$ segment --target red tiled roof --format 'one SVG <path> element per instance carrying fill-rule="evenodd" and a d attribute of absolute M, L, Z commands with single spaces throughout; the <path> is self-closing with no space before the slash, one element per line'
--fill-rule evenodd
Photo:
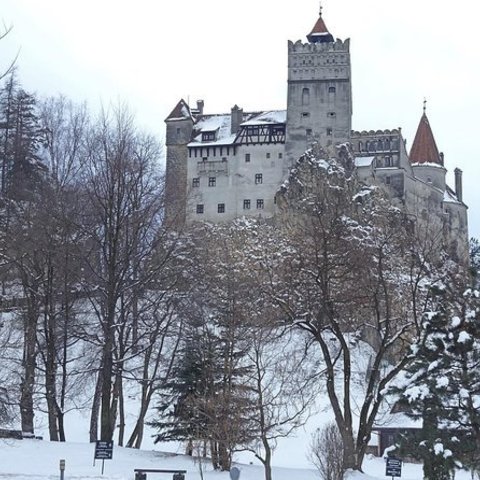
<path fill-rule="evenodd" d="M 427 117 L 425 113 L 424 113 L 421 118 L 410 152 L 410 163 L 435 163 L 442 165 L 442 161 Z"/>
<path fill-rule="evenodd" d="M 322 17 L 323 16 L 320 16 L 317 21 L 312 30 L 308 36 L 309 36 L 313 34 L 322 34 L 329 33 L 329 32 Z"/>

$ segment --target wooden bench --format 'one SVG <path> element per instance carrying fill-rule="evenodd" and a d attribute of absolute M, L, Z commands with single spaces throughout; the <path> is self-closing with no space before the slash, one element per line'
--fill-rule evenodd
<path fill-rule="evenodd" d="M 185 476 L 187 472 L 186 470 L 176 470 L 154 469 L 150 469 L 148 468 L 142 469 L 134 469 L 135 480 L 147 480 L 147 473 L 173 473 L 173 480 L 184 480 Z"/>

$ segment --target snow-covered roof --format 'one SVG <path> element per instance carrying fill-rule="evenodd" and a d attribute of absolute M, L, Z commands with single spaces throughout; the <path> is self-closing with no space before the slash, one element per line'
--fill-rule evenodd
<path fill-rule="evenodd" d="M 375 157 L 373 156 L 370 156 L 366 157 L 355 157 L 355 166 L 358 167 L 366 167 L 371 166 Z"/>
<path fill-rule="evenodd" d="M 189 147 L 202 146 L 229 145 L 233 144 L 238 132 L 231 133 L 231 113 L 225 114 L 202 115 L 195 124 L 194 128 L 192 141 L 188 145 Z M 286 122 L 286 110 L 272 111 L 243 113 L 243 122 L 240 126 L 270 124 L 282 124 Z M 216 132 L 215 140 L 211 141 L 202 141 L 202 134 L 207 132 Z"/>
<path fill-rule="evenodd" d="M 445 170 L 445 167 L 442 165 L 438 163 L 430 162 L 413 162 L 411 163 L 412 167 L 432 167 L 441 169 Z"/>
<path fill-rule="evenodd" d="M 281 124 L 286 122 L 286 110 L 278 110 L 272 111 L 263 112 L 252 117 L 246 121 L 241 124 L 241 126 L 253 125 L 272 124 Z"/>
<path fill-rule="evenodd" d="M 187 146 L 203 146 L 224 145 L 233 144 L 237 133 L 231 134 L 231 118 L 230 114 L 219 114 L 217 115 L 210 115 L 201 117 L 194 127 L 193 139 Z M 214 141 L 202 142 L 202 132 L 216 132 L 216 138 Z"/>
<path fill-rule="evenodd" d="M 452 189 L 447 186 L 447 188 L 445 189 L 443 201 L 449 203 L 460 203 L 456 195 L 453 191 Z"/>

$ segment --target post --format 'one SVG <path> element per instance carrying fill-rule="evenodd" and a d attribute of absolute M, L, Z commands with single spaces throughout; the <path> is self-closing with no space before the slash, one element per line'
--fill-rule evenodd
<path fill-rule="evenodd" d="M 60 459 L 59 465 L 60 471 L 60 480 L 64 480 L 65 463 L 65 459 Z"/>

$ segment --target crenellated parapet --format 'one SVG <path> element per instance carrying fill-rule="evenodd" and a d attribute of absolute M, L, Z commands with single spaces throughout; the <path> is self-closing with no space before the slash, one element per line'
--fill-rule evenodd
<path fill-rule="evenodd" d="M 340 52 L 344 52 L 349 53 L 350 45 L 350 39 L 341 40 L 337 38 L 335 42 L 319 43 L 304 43 L 300 40 L 295 41 L 297 42 L 288 41 L 288 53 L 317 53 Z"/>

